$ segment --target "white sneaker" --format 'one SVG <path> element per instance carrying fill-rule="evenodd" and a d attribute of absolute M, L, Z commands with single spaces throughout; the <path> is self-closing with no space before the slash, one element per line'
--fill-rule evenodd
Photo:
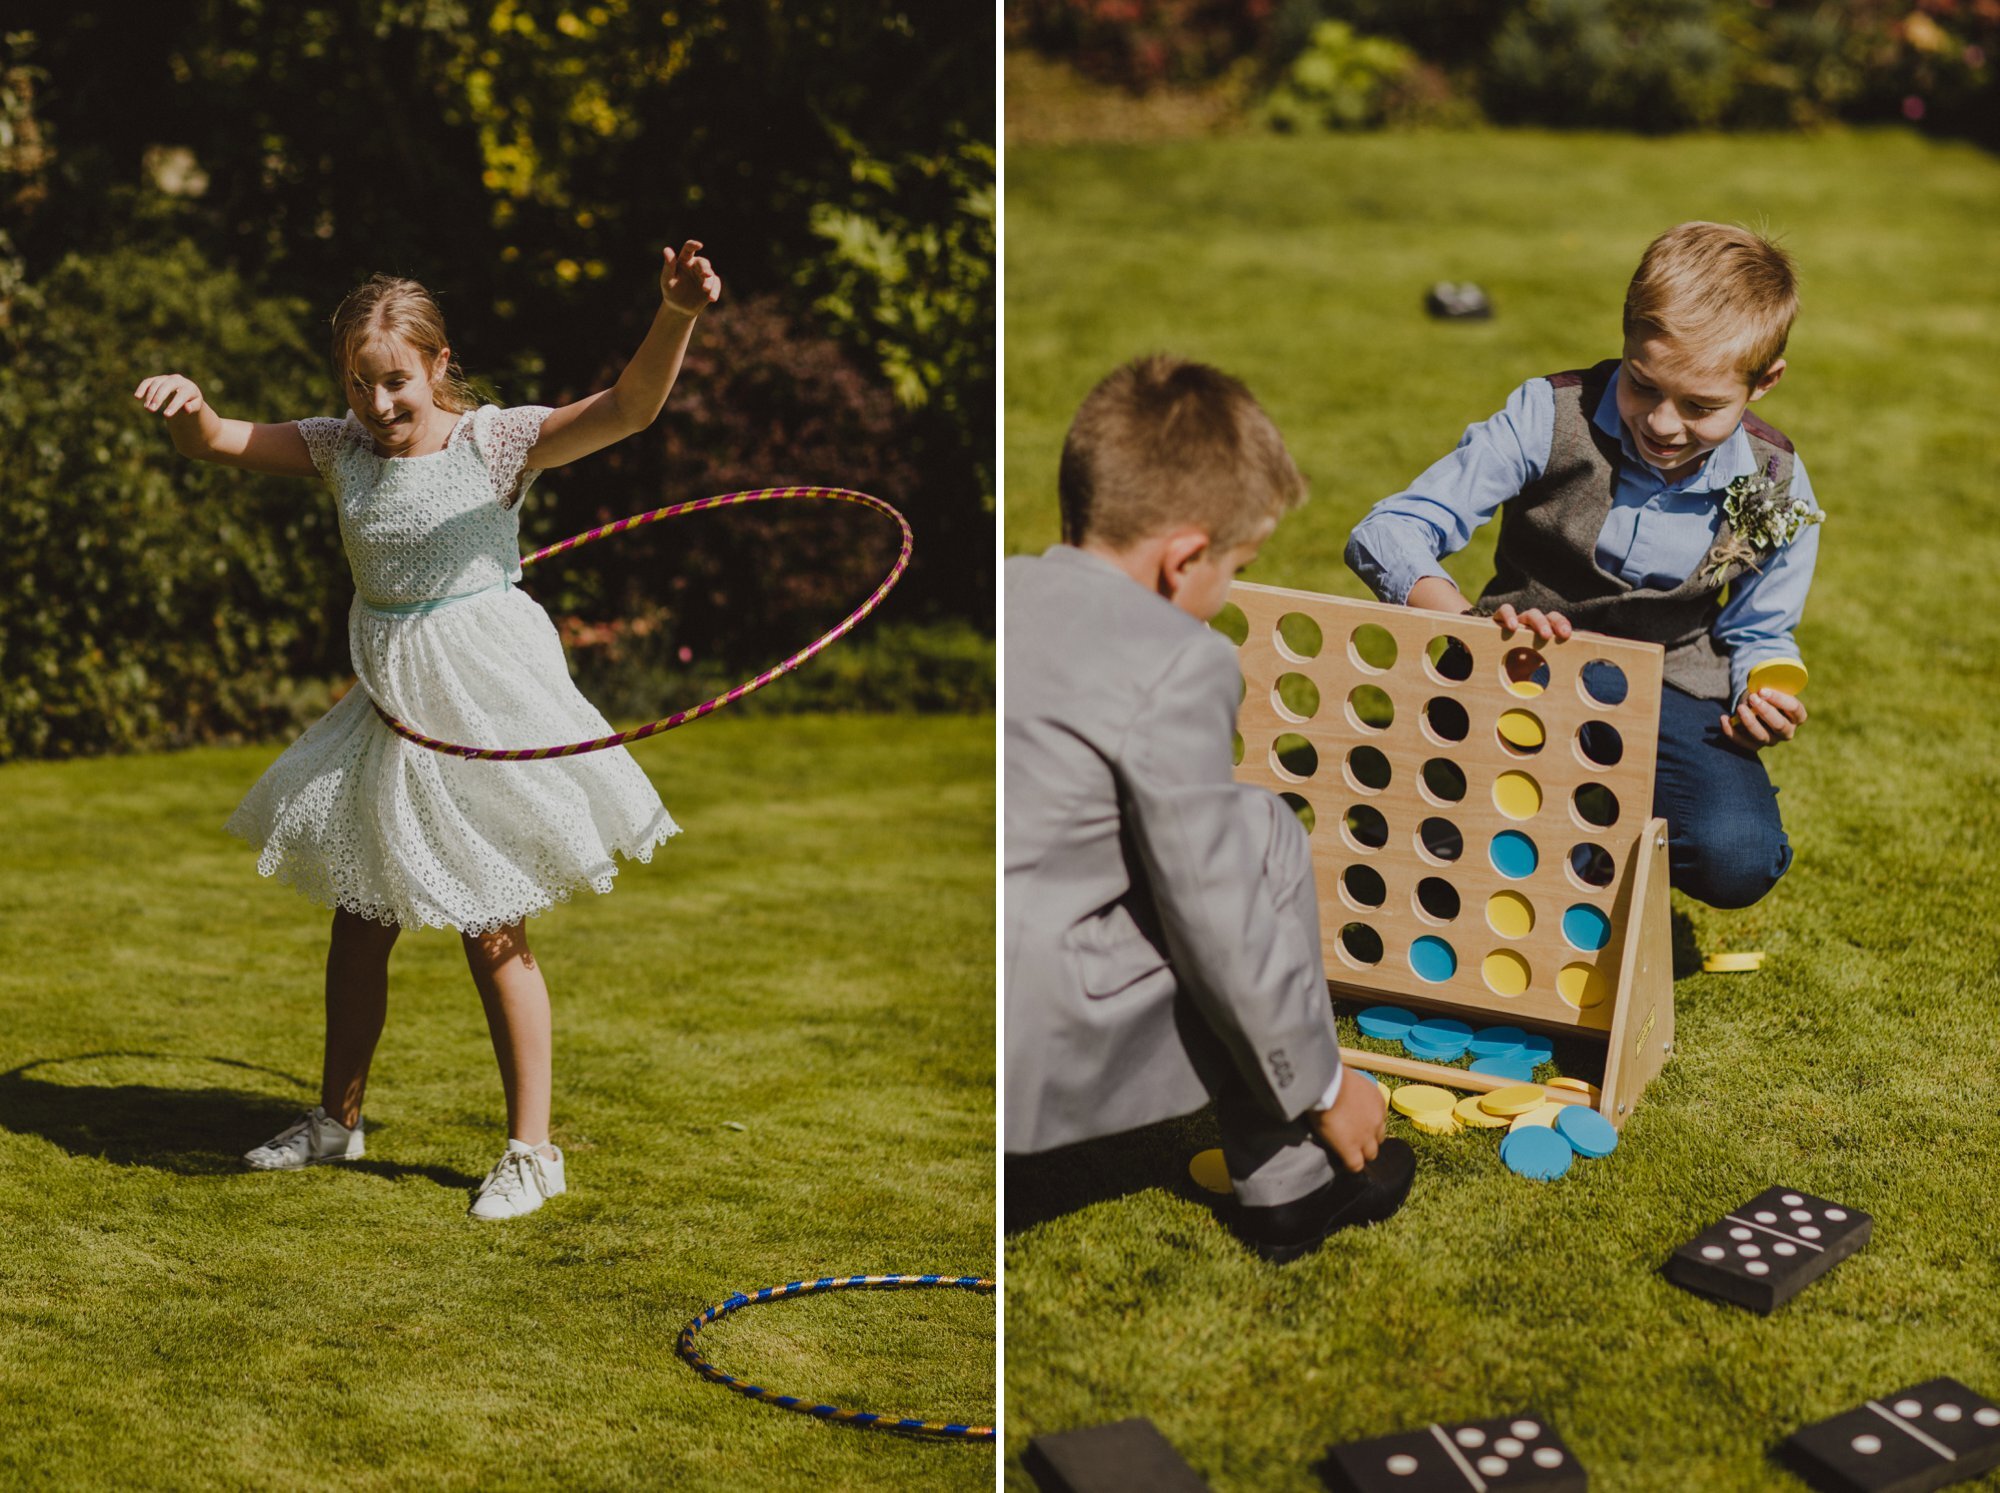
<path fill-rule="evenodd" d="M 322 1106 L 316 1105 L 299 1120 L 265 1144 L 246 1153 L 244 1159 L 249 1168 L 257 1170 L 294 1169 L 321 1163 L 360 1159 L 364 1154 L 363 1128 L 358 1117 L 354 1127 L 350 1129 L 328 1115 Z"/>
<path fill-rule="evenodd" d="M 537 1149 L 521 1141 L 509 1139 L 506 1151 L 486 1176 L 469 1211 L 473 1218 L 492 1220 L 522 1216 L 540 1208 L 545 1201 L 566 1191 L 563 1156 L 558 1148 L 552 1158 L 541 1155 Z"/>

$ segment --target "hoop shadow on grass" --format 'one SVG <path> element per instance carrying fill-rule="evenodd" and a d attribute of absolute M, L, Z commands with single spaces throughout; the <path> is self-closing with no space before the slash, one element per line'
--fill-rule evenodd
<path fill-rule="evenodd" d="M 149 1051 L 109 1050 L 29 1061 L 0 1074 L 0 1130 L 39 1136 L 75 1156 L 189 1176 L 248 1175 L 242 1154 L 299 1117 L 316 1086 L 291 1074 L 234 1059 Z M 231 1078 L 255 1075 L 279 1080 L 301 1093 L 280 1097 L 245 1086 L 172 1087 L 139 1083 L 71 1084 L 50 1081 L 47 1071 L 66 1064 L 116 1061 L 203 1065 L 231 1071 Z M 418 1175 L 445 1187 L 471 1189 L 480 1179 L 446 1167 L 399 1165 L 365 1158 L 342 1166 L 391 1180 Z"/>

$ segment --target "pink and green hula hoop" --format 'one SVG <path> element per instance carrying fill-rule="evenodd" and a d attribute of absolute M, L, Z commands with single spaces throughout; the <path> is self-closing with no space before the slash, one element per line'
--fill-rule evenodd
<path fill-rule="evenodd" d="M 911 528 L 900 512 L 883 500 L 852 489 L 820 486 L 788 486 L 736 492 L 668 506 L 609 523 L 555 543 L 522 559 L 522 568 L 597 540 L 658 521 L 695 512 L 753 502 L 789 500 L 827 500 L 847 502 L 874 509 L 897 523 L 901 536 L 900 552 L 886 576 L 854 611 L 819 638 L 766 671 L 698 705 L 632 729 L 596 739 L 546 747 L 506 748 L 469 746 L 425 736 L 375 704 L 376 712 L 394 732 L 415 744 L 437 752 L 473 760 L 530 761 L 565 757 L 608 749 L 665 732 L 709 714 L 765 686 L 818 654 L 872 613 L 906 570 L 914 546 Z"/>

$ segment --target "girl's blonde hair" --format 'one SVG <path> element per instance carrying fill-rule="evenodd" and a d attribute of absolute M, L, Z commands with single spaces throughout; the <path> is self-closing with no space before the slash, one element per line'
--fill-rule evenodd
<path fill-rule="evenodd" d="M 417 281 L 377 273 L 345 297 L 332 319 L 331 364 L 339 385 L 345 394 L 357 356 L 368 343 L 380 337 L 396 337 L 417 351 L 429 365 L 449 344 L 442 313 L 434 297 Z M 466 379 L 455 358 L 433 388 L 435 405 L 457 415 L 480 407 L 482 395 Z"/>

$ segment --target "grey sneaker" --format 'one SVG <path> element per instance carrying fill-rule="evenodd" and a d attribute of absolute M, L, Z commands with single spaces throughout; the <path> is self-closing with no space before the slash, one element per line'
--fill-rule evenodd
<path fill-rule="evenodd" d="M 323 1106 L 316 1105 L 292 1125 L 265 1144 L 246 1153 L 244 1160 L 252 1170 L 296 1169 L 315 1164 L 360 1159 L 365 1151 L 362 1125 L 358 1117 L 352 1130 L 328 1116 Z"/>
<path fill-rule="evenodd" d="M 519 1217 L 539 1209 L 545 1201 L 566 1191 L 563 1156 L 558 1148 L 553 1158 L 542 1156 L 535 1148 L 511 1138 L 504 1154 L 489 1172 L 469 1210 L 472 1218 L 491 1220 Z"/>

